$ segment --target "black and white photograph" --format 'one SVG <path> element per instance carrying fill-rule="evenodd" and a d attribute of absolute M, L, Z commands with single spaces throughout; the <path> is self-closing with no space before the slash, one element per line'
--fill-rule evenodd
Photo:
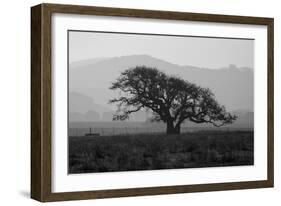
<path fill-rule="evenodd" d="M 68 173 L 72 174 L 173 169 L 242 166 L 254 166 L 254 39 L 246 38 L 238 38 L 158 34 L 68 30 L 68 156 Z"/>

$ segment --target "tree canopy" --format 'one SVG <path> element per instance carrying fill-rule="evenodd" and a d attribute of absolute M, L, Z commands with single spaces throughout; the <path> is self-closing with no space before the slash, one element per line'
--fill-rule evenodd
<path fill-rule="evenodd" d="M 128 69 L 122 72 L 115 82 L 113 82 L 110 89 L 119 91 L 120 96 L 109 101 L 119 106 L 112 120 L 125 120 L 129 118 L 130 114 L 138 111 L 144 108 L 151 110 L 153 113 L 153 117 L 152 121 L 162 121 L 167 124 L 167 134 L 173 134 L 180 133 L 180 125 L 186 120 L 197 123 L 209 123 L 217 127 L 233 123 L 237 117 L 226 111 L 225 107 L 219 104 L 216 100 L 214 95 L 210 89 L 201 87 L 188 81 L 178 77 L 165 74 L 157 69 L 144 66 L 137 66 L 134 68 Z"/>

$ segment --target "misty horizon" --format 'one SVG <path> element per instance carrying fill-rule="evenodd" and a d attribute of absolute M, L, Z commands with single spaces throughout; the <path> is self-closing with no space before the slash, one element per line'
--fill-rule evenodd
<path fill-rule="evenodd" d="M 150 55 L 144 54 L 133 54 L 129 55 L 111 56 L 104 56 L 89 58 L 77 60 L 71 61 L 69 59 L 69 66 L 73 68 L 80 64 L 80 63 L 84 63 L 93 61 L 97 62 L 99 61 L 103 61 L 109 59 L 120 58 L 124 58 L 132 56 L 146 56 L 164 61 L 166 60 L 164 60 Z M 207 67 L 200 67 L 195 65 L 187 64 L 183 65 L 175 63 L 168 62 L 168 63 L 176 65 L 182 67 L 188 66 L 195 67 L 202 69 L 212 69 L 216 70 L 230 68 L 228 67 L 233 66 L 237 68 L 238 69 L 248 69 L 252 70 L 254 69 L 253 67 L 245 66 L 239 66 L 239 67 L 235 64 L 234 63 L 230 63 L 220 67 L 211 68 Z"/>
<path fill-rule="evenodd" d="M 109 58 L 119 56 L 140 55 L 147 55 L 167 61 L 181 66 L 186 65 L 192 65 L 197 67 L 220 68 L 233 63 L 239 67 L 245 67 L 254 68 L 254 40 L 250 39 L 236 39 L 213 37 L 178 36 L 169 35 L 165 36 L 154 34 L 147 35 L 139 34 L 118 33 L 92 32 L 69 31 L 69 62 L 75 62 L 81 60 L 104 57 Z"/>
<path fill-rule="evenodd" d="M 254 67 L 253 54 L 254 40 L 213 38 L 195 37 L 162 36 L 152 35 L 131 34 L 88 32 L 69 31 L 69 36 L 69 105 L 70 121 L 73 119 L 87 120 L 92 121 L 96 119 L 110 121 L 109 116 L 113 114 L 117 109 L 116 105 L 109 104 L 109 100 L 118 96 L 118 92 L 109 89 L 112 83 L 118 78 L 122 71 L 141 65 L 155 68 L 169 75 L 178 77 L 205 88 L 210 88 L 213 93 L 220 104 L 225 106 L 227 110 L 233 112 L 237 111 L 252 112 L 253 108 Z M 150 116 L 143 111 L 131 115 L 132 117 L 127 121 L 146 121 Z"/>
<path fill-rule="evenodd" d="M 240 82 L 240 84 L 248 84 L 244 87 L 253 86 L 253 70 L 249 68 L 240 68 L 235 65 L 229 65 L 226 67 L 218 69 L 200 68 L 192 66 L 181 66 L 174 64 L 172 64 L 164 60 L 158 59 L 148 55 L 132 55 L 128 56 L 109 58 L 94 59 L 76 62 L 69 65 L 69 75 L 70 79 L 69 86 L 70 92 L 77 92 L 92 98 L 96 104 L 102 105 L 113 111 L 117 108 L 112 105 L 108 104 L 109 99 L 117 94 L 109 89 L 112 82 L 119 76 L 121 72 L 137 65 L 145 65 L 157 68 L 165 73 L 182 78 L 188 81 L 204 87 L 210 87 L 217 97 L 216 90 L 222 88 L 223 85 L 212 86 L 215 82 L 210 79 L 210 74 L 211 75 L 218 80 L 220 75 L 225 75 L 229 78 L 233 76 L 233 74 L 242 76 L 247 75 L 251 77 L 250 79 L 246 78 L 244 82 Z M 239 103 L 241 105 L 232 106 L 224 103 L 225 95 L 223 91 L 219 97 L 222 98 L 222 102 L 229 110 L 238 110 L 240 109 L 252 111 L 253 96 L 249 95 L 251 91 L 244 95 L 240 92 L 239 97 L 249 99 L 247 104 Z M 209 73 L 208 78 L 201 76 L 205 73 Z M 222 78 L 223 84 L 227 84 L 229 82 Z M 233 103 L 238 100 L 232 100 L 228 99 L 227 101 Z M 215 73 L 220 74 L 218 77 Z M 94 75 L 98 73 L 98 76 Z M 212 87 L 216 87 L 213 90 Z"/>

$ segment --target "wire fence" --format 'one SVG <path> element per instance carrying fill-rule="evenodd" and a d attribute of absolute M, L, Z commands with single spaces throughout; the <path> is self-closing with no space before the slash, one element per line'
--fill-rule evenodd
<path fill-rule="evenodd" d="M 150 134 L 165 133 L 166 131 L 166 127 L 110 127 L 112 128 L 106 127 L 89 127 L 85 128 L 69 128 L 68 133 L 69 136 L 112 136 L 123 135 L 144 134 Z M 251 128 L 244 128 L 224 127 L 220 128 L 214 127 L 182 127 L 181 129 L 181 133 L 193 132 L 206 131 L 253 131 L 253 129 Z"/>

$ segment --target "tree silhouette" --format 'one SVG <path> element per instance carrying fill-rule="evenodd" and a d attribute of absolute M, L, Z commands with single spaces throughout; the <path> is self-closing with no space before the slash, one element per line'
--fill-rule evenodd
<path fill-rule="evenodd" d="M 120 91 L 120 97 L 110 100 L 110 103 L 115 103 L 119 107 L 113 117 L 113 120 L 124 120 L 128 119 L 130 114 L 138 111 L 144 108 L 151 110 L 153 113 L 152 121 L 162 121 L 167 124 L 166 134 L 179 134 L 181 125 L 186 120 L 197 123 L 210 123 L 217 127 L 233 123 L 237 117 L 225 111 L 225 107 L 220 105 L 215 99 L 213 93 L 207 88 L 203 88 L 178 77 L 166 75 L 166 74 L 154 68 L 150 68 L 145 66 L 137 66 L 134 68 L 128 69 L 123 72 L 112 85 L 110 89 Z"/>

